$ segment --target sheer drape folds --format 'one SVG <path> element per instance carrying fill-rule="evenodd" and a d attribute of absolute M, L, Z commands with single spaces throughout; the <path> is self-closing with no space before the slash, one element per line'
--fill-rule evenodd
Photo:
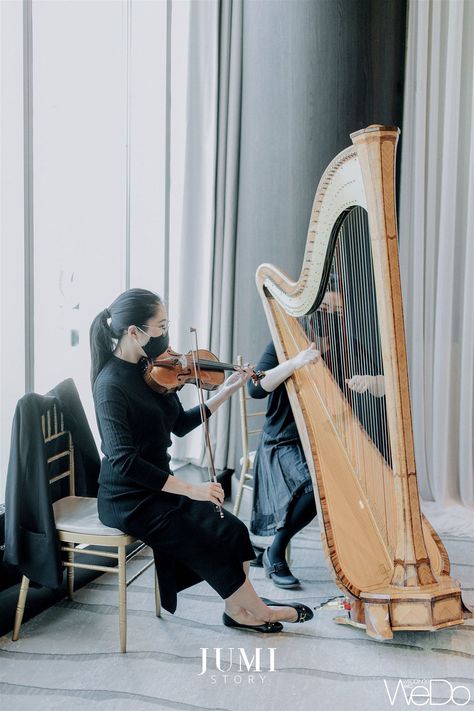
<path fill-rule="evenodd" d="M 171 165 L 170 305 L 173 334 L 179 348 L 186 351 L 195 346 L 189 326 L 197 327 L 200 348 L 210 348 L 222 361 L 233 362 L 232 326 L 233 322 L 235 254 L 240 128 L 242 40 L 242 0 L 202 0 L 201 2 L 173 3 L 173 25 L 187 26 L 187 36 L 179 41 L 173 30 L 172 44 L 187 51 L 187 59 L 184 66 L 178 53 L 172 55 L 171 124 L 172 128 Z M 227 466 L 229 439 L 229 403 L 225 403 L 210 421 L 211 436 L 215 450 L 215 464 L 219 469 Z M 205 464 L 202 433 L 200 429 L 183 440 L 174 442 L 172 454 L 178 459 Z M 195 389 L 183 389 L 180 398 L 187 404 L 196 403 Z"/>
<path fill-rule="evenodd" d="M 427 501 L 425 509 L 435 527 L 441 530 L 474 532 L 473 437 L 474 347 L 474 112 L 473 104 L 474 4 L 468 0 L 449 0 L 443 3 L 431 1 L 409 3 L 409 13 L 400 197 L 400 254 L 404 301 L 418 478 L 421 495 Z"/>
<path fill-rule="evenodd" d="M 224 362 L 235 362 L 235 350 L 233 342 L 235 275 L 240 145 L 242 61 L 242 0 L 231 0 L 220 4 L 219 83 L 217 134 L 217 149 L 212 294 L 211 330 L 210 337 L 211 348 Z M 230 404 L 228 400 L 221 408 L 218 416 L 211 423 L 211 431 L 216 443 L 215 456 L 217 467 L 224 468 L 228 464 L 229 440 Z"/>

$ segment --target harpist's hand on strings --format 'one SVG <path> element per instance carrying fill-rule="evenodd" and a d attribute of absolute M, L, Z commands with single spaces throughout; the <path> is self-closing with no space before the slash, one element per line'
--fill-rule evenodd
<path fill-rule="evenodd" d="M 317 361 L 320 357 L 320 351 L 316 349 L 315 343 L 312 343 L 310 347 L 306 349 L 299 352 L 293 359 L 294 369 L 297 370 L 309 364 Z"/>
<path fill-rule="evenodd" d="M 210 501 L 215 504 L 222 506 L 224 501 L 224 492 L 221 484 L 216 482 L 203 482 L 205 483 L 194 484 L 190 485 L 188 496 L 191 499 L 198 501 Z"/>
<path fill-rule="evenodd" d="M 362 393 L 368 390 L 373 395 L 377 397 L 382 397 L 385 393 L 384 375 L 380 375 L 374 376 L 366 374 L 363 375 L 357 374 L 351 378 L 346 380 L 348 387 L 352 390 L 358 393 Z"/>

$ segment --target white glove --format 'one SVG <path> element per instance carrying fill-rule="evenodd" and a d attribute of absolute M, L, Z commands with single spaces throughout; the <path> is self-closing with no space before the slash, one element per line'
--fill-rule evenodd
<path fill-rule="evenodd" d="M 310 347 L 306 349 L 299 352 L 293 359 L 294 369 L 297 370 L 303 367 L 308 364 L 315 362 L 320 358 L 320 351 L 316 349 L 315 343 L 312 343 Z"/>
<path fill-rule="evenodd" d="M 351 378 L 346 380 L 348 387 L 355 392 L 362 393 L 368 390 L 373 395 L 377 397 L 382 397 L 385 393 L 384 376 L 382 375 L 373 376 L 365 374 L 364 375 L 356 374 Z"/>

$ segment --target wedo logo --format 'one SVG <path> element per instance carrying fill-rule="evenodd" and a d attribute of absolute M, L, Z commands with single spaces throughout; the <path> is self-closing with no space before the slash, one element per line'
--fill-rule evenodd
<path fill-rule="evenodd" d="M 390 690 L 388 683 L 384 679 L 384 683 L 390 703 L 393 706 L 397 698 L 404 699 L 407 705 L 420 706 L 430 705 L 431 706 L 443 706 L 449 703 L 453 703 L 457 706 L 464 706 L 469 703 L 471 696 L 469 689 L 465 686 L 461 685 L 454 685 L 446 679 L 416 680 L 399 680 L 394 689 Z"/>

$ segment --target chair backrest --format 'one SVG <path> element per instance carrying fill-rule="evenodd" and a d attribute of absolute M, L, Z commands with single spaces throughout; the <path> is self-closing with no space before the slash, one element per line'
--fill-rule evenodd
<path fill-rule="evenodd" d="M 73 430 L 68 418 L 69 410 L 61 412 L 61 405 L 56 398 L 28 392 L 18 401 L 13 421 L 6 489 L 5 544 L 5 561 L 19 568 L 23 575 L 38 584 L 55 589 L 62 584 L 63 571 L 52 503 L 75 492 L 77 485 L 77 468 L 74 461 Z"/>
<path fill-rule="evenodd" d="M 248 406 L 249 402 L 255 403 L 256 401 L 248 395 L 245 385 L 239 391 L 240 414 L 241 422 L 242 454 L 244 461 L 248 460 L 250 449 L 249 441 L 253 443 L 252 449 L 255 449 L 259 437 L 262 431 L 263 424 L 263 420 L 265 416 L 265 410 L 249 411 Z M 237 364 L 243 366 L 243 356 L 237 355 Z M 255 424 L 255 418 L 261 418 L 260 424 Z M 251 430 L 249 428 L 249 420 L 252 420 Z"/>
<path fill-rule="evenodd" d="M 50 472 L 49 481 L 50 485 L 67 478 L 70 497 L 75 495 L 75 478 L 74 455 L 74 447 L 71 432 L 64 427 L 64 412 L 55 404 L 50 408 L 41 417 L 41 424 L 44 443 L 47 448 L 47 458 L 48 468 Z"/>
<path fill-rule="evenodd" d="M 100 468 L 100 458 L 96 443 L 88 422 L 78 391 L 72 378 L 61 381 L 46 394 L 55 397 L 64 413 L 64 421 L 71 434 L 74 443 L 75 495 L 93 497 L 97 497 L 98 489 L 98 480 Z"/>

